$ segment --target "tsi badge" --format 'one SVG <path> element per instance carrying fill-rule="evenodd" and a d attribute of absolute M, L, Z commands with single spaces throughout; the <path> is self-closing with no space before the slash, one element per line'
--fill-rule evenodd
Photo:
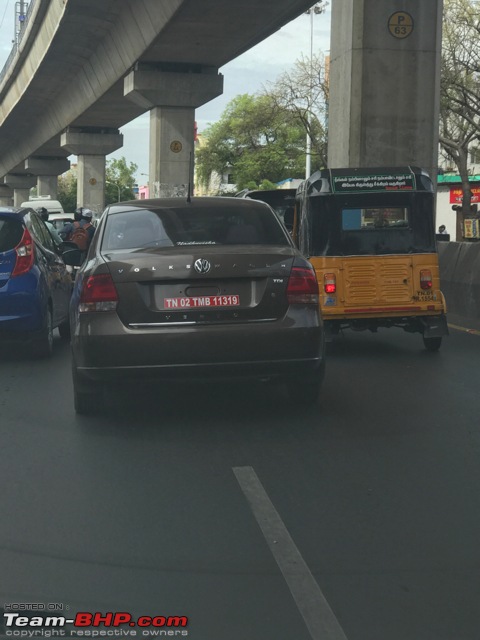
<path fill-rule="evenodd" d="M 324 306 L 336 306 L 336 296 L 325 296 L 324 299 Z"/>
<path fill-rule="evenodd" d="M 205 259 L 197 259 L 194 264 L 194 269 L 200 274 L 205 274 L 209 272 L 211 268 L 211 265 L 209 261 Z"/>

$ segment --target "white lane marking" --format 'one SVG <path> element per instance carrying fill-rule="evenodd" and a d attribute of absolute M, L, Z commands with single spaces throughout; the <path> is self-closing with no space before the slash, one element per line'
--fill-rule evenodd
<path fill-rule="evenodd" d="M 252 467 L 246 467 L 234 467 L 233 471 L 246 498 L 253 512 L 255 518 L 286 581 L 292 595 L 313 640 L 348 640 L 323 594 L 314 578 L 255 472 Z"/>

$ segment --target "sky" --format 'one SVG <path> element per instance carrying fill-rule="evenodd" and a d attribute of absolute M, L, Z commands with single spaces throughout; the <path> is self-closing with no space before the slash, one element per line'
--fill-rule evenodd
<path fill-rule="evenodd" d="M 224 77 L 224 91 L 222 95 L 196 110 L 196 119 L 199 133 L 203 131 L 209 123 L 217 122 L 228 103 L 237 95 L 246 93 L 255 94 L 270 83 L 274 82 L 283 72 L 291 69 L 297 60 L 303 56 L 310 57 L 311 20 L 310 15 L 303 14 L 255 47 L 219 69 Z M 125 157 L 128 163 L 132 162 L 138 165 L 137 180 L 140 184 L 148 183 L 149 123 L 149 114 L 144 114 L 121 129 L 124 139 L 124 146 L 107 158 Z M 11 50 L 15 32 L 15 0 L 0 0 L 0 71 Z M 326 10 L 323 14 L 313 15 L 313 54 L 321 52 L 325 54 L 330 48 L 330 36 L 331 6 L 327 6 Z"/>

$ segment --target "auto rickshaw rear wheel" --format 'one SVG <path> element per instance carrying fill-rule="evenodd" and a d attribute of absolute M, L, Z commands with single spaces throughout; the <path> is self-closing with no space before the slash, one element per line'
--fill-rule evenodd
<path fill-rule="evenodd" d="M 442 341 L 442 337 L 427 337 L 423 336 L 423 340 L 426 350 L 431 351 L 431 352 L 438 351 L 441 345 Z"/>

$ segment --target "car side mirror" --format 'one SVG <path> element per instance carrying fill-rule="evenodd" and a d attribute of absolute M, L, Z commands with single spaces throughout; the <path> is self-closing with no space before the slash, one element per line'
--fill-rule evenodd
<path fill-rule="evenodd" d="M 83 253 L 74 242 L 64 241 L 60 247 L 62 258 L 65 263 L 70 266 L 80 266 L 83 261 Z"/>

